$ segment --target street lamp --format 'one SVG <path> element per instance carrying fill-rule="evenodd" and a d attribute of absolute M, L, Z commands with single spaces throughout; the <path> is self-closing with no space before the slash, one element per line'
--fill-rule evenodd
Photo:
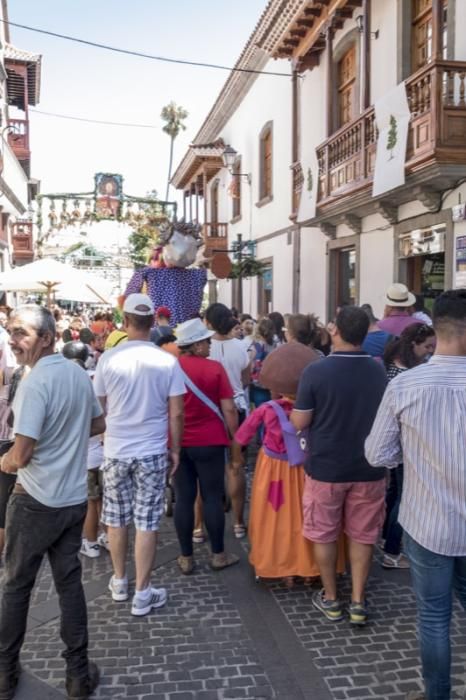
<path fill-rule="evenodd" d="M 229 145 L 227 145 L 224 150 L 222 154 L 222 160 L 224 165 L 228 170 L 230 174 L 236 177 L 245 177 L 248 183 L 251 184 L 251 173 L 238 173 L 234 171 L 234 167 L 238 156 L 237 151 Z"/>

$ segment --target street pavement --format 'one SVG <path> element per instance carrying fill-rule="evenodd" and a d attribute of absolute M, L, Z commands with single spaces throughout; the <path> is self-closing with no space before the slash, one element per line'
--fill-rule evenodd
<path fill-rule="evenodd" d="M 90 655 L 101 667 L 102 677 L 94 698 L 145 700 L 218 700 L 251 698 L 258 700 L 273 698 L 280 700 L 402 700 L 412 691 L 422 688 L 415 628 L 415 605 L 407 571 L 385 571 L 375 562 L 369 585 L 370 624 L 365 629 L 351 629 L 346 621 L 335 623 L 328 622 L 311 606 L 312 587 L 301 584 L 290 590 L 277 582 L 257 582 L 247 559 L 247 542 L 233 540 L 228 522 L 227 547 L 241 556 L 240 564 L 221 572 L 212 572 L 208 565 L 207 545 L 196 545 L 196 570 L 193 576 L 182 576 L 175 563 L 178 550 L 172 519 L 166 518 L 163 523 L 153 584 L 167 587 L 169 598 L 167 606 L 144 618 L 130 616 L 130 603 L 113 603 L 107 588 L 111 569 L 109 553 L 105 552 L 96 560 L 83 558 L 83 576 L 89 611 Z M 32 598 L 28 631 L 22 653 L 23 675 L 17 695 L 18 700 L 58 700 L 64 697 L 64 663 L 61 657 L 62 645 L 59 635 L 59 609 L 48 565 L 44 563 Z M 452 631 L 454 662 L 454 699 L 466 698 L 466 631 L 464 614 L 455 609 Z M 348 598 L 349 580 L 344 576 L 341 581 L 342 596 Z M 130 564 L 130 581 L 134 585 L 133 568 Z"/>

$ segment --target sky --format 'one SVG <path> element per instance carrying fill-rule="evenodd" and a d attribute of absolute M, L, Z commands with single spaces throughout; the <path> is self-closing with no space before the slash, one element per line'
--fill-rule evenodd
<path fill-rule="evenodd" d="M 11 27 L 11 44 L 43 55 L 41 97 L 38 110 L 94 119 L 155 125 L 156 129 L 139 129 L 87 124 L 31 113 L 32 176 L 41 180 L 41 193 L 92 191 L 95 172 L 114 172 L 123 174 L 125 193 L 140 197 L 155 188 L 163 199 L 166 187 L 170 138 L 163 133 L 160 115 L 163 106 L 173 100 L 188 110 L 187 129 L 176 141 L 174 165 L 178 163 L 196 134 L 228 75 L 227 71 L 168 64 L 109 52 Z M 118 0 L 111 1 L 81 0 L 8 0 L 10 21 L 132 50 L 176 58 L 217 63 L 233 66 L 266 4 L 266 0 Z"/>

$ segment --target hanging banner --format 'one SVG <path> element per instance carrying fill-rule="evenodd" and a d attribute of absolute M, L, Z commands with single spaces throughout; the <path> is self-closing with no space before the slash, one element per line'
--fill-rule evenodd
<path fill-rule="evenodd" d="M 303 157 L 302 162 L 302 187 L 298 209 L 298 215 L 297 222 L 303 222 L 315 217 L 316 213 L 317 197 L 319 181 L 319 173 L 317 156 L 315 148 L 309 148 Z"/>
<path fill-rule="evenodd" d="M 376 196 L 405 184 L 405 168 L 406 152 L 409 124 L 411 116 L 406 94 L 405 84 L 401 83 L 375 103 L 375 112 L 378 135 L 375 168 L 372 195 Z"/>
<path fill-rule="evenodd" d="M 121 206 L 123 191 L 123 179 L 121 175 L 115 174 L 99 173 L 95 175 L 95 189 L 96 213 L 99 218 L 104 219 L 118 218 L 121 212 Z"/>

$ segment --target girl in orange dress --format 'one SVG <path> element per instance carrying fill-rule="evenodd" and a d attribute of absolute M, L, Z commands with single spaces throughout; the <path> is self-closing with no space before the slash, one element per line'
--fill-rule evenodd
<path fill-rule="evenodd" d="M 248 532 L 251 547 L 249 558 L 258 578 L 286 578 L 288 586 L 292 584 L 292 577 L 314 578 L 319 576 L 319 570 L 314 560 L 312 543 L 303 536 L 302 498 L 304 489 L 304 468 L 301 464 L 289 465 L 297 462 L 296 449 L 287 437 L 285 443 L 284 430 L 288 433 L 294 430 L 288 420 L 292 409 L 300 375 L 305 366 L 316 359 L 316 354 L 308 347 L 294 342 L 283 346 L 271 353 L 265 361 L 261 376 L 261 384 L 268 387 L 276 399 L 261 405 L 248 417 L 236 433 L 232 448 L 232 468 L 239 468 L 242 463 L 241 449 L 251 441 L 259 428 L 263 428 L 262 446 L 258 454 L 252 487 Z M 344 545 L 341 537 L 338 566 L 340 574 L 344 571 Z M 295 435 L 294 440 L 299 450 L 299 443 Z"/>

